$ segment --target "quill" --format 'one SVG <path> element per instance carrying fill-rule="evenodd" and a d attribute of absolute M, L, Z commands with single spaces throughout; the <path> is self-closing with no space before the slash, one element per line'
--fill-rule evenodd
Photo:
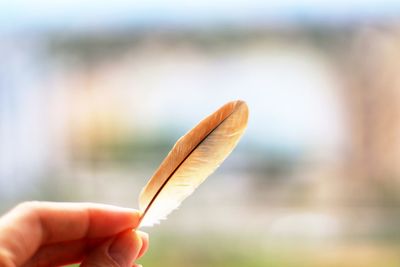
<path fill-rule="evenodd" d="M 175 209 L 179 207 L 180 203 L 196 189 L 225 159 L 235 147 L 243 133 L 247 125 L 248 117 L 248 107 L 244 101 L 237 100 L 226 104 L 204 119 L 196 126 L 178 140 L 141 192 L 139 198 L 139 206 L 141 213 L 141 221 L 140 226 L 151 226 L 166 218 L 167 215 Z"/>

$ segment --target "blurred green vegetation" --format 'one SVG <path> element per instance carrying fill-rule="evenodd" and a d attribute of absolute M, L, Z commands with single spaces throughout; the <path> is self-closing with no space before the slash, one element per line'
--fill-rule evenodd
<path fill-rule="evenodd" d="M 82 154 L 82 151 L 74 152 L 72 160 L 75 161 L 91 162 L 91 164 L 116 164 L 120 166 L 145 165 L 149 162 L 153 163 L 156 162 L 160 162 L 167 154 L 176 140 L 176 133 L 175 135 L 167 131 L 161 131 L 163 133 L 157 136 L 140 135 L 126 136 L 123 138 L 107 140 L 96 142 L 90 145 L 87 152 Z"/>

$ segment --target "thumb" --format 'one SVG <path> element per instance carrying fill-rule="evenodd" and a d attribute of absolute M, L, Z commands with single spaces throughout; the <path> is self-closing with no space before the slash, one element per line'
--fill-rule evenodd
<path fill-rule="evenodd" d="M 135 260 L 138 256 L 142 246 L 142 240 L 136 232 L 131 230 L 126 231 L 121 233 L 115 237 L 96 248 L 86 257 L 80 266 L 83 267 L 128 267 L 132 266 Z"/>

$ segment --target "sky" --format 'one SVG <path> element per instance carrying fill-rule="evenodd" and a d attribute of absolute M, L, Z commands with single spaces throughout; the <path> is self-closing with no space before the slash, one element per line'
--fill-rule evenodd
<path fill-rule="evenodd" d="M 263 23 L 267 24 L 304 21 L 310 21 L 324 23 L 339 23 L 349 21 L 385 19 L 397 17 L 400 12 L 400 1 L 392 0 L 338 0 L 334 1 L 320 0 L 282 0 L 278 1 L 246 0 L 209 0 L 195 1 L 173 0 L 168 1 L 158 0 L 140 0 L 136 1 L 118 0 L 111 1 L 103 0 L 32 0 L 16 0 L 10 1 L 0 0 L 0 32 L 14 32 L 36 30 L 57 30 L 62 29 L 68 31 L 91 30 L 99 28 L 103 30 L 107 28 L 153 25 L 191 26 L 213 24 L 258 24 Z"/>

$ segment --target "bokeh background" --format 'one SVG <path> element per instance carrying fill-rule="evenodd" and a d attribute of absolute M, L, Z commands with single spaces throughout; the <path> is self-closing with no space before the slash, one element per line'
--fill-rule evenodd
<path fill-rule="evenodd" d="M 175 212 L 159 226 L 147 230 L 151 237 L 151 249 L 140 262 L 145 266 L 248 266 L 259 267 L 400 266 L 400 48 L 400 1 L 361 0 L 333 1 L 302 0 L 260 1 L 256 0 L 144 1 L 13 0 L 0 2 L 0 212 L 5 212 L 20 201 L 31 200 L 100 202 L 136 208 L 139 191 L 177 139 L 204 117 L 226 102 L 235 99 L 247 100 L 251 112 L 248 130 L 237 148 L 221 167 Z"/>

